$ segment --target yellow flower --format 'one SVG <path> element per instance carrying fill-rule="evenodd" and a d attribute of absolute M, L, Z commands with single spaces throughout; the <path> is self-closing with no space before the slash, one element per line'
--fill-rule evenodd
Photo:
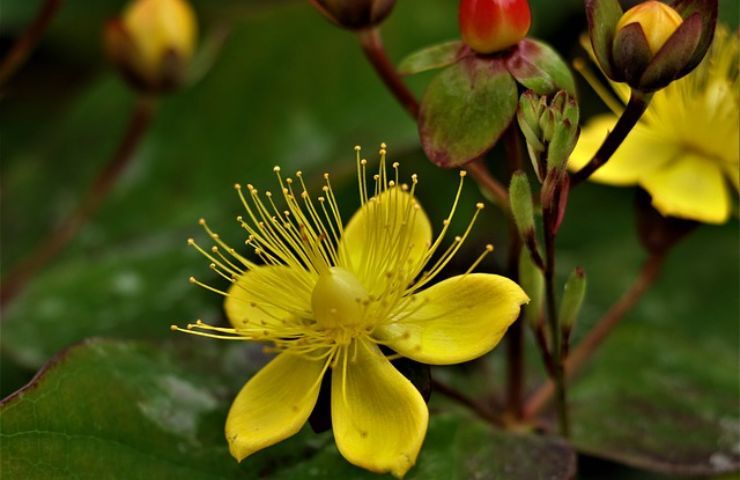
<path fill-rule="evenodd" d="M 410 186 L 399 182 L 397 162 L 393 164 L 393 177 L 388 176 L 383 145 L 379 170 L 368 186 L 366 160 L 362 160 L 357 146 L 358 183 L 362 207 L 345 226 L 327 173 L 322 197 L 311 198 L 299 171 L 294 179 L 282 177 L 278 166 L 275 170 L 282 194 L 260 193 L 250 184 L 245 190 L 236 185 L 246 213 L 237 219 L 248 234 L 247 243 L 262 260 L 260 266 L 236 252 L 201 221 L 215 245 L 209 251 L 188 240 L 211 261 L 211 268 L 233 283 L 225 293 L 191 278 L 192 282 L 226 295 L 225 310 L 232 327 L 222 328 L 199 322 L 179 330 L 201 336 L 268 343 L 277 356 L 245 384 L 233 403 L 226 422 L 226 435 L 232 455 L 239 461 L 300 431 L 316 404 L 322 377 L 331 370 L 331 412 L 335 441 L 341 454 L 351 463 L 375 472 L 389 472 L 401 478 L 415 463 L 427 429 L 428 411 L 424 400 L 412 383 L 396 370 L 379 346 L 385 346 L 401 355 L 428 364 L 443 365 L 468 361 L 493 350 L 528 299 L 522 289 L 510 279 L 491 274 L 470 273 L 493 248 L 489 245 L 467 273 L 428 286 L 460 249 L 483 205 L 479 203 L 467 229 L 440 253 L 460 196 L 464 174 L 460 173 L 460 184 L 455 200 L 439 235 L 433 239 L 431 223 L 414 197 L 418 176 L 412 175 Z M 286 204 L 278 208 L 277 197 Z"/>
<path fill-rule="evenodd" d="M 151 91 L 165 91 L 178 86 L 184 81 L 197 41 L 197 19 L 195 13 L 187 0 L 133 0 L 125 9 L 121 17 L 111 20 L 104 30 L 104 39 L 107 54 L 133 84 Z"/>
<path fill-rule="evenodd" d="M 718 224 L 728 221 L 732 208 L 732 201 L 740 187 L 740 100 L 738 76 L 738 36 L 719 26 L 712 47 L 703 61 L 695 71 L 655 93 L 646 113 L 608 163 L 590 177 L 594 181 L 617 186 L 639 185 L 651 194 L 653 205 L 662 215 Z M 573 170 L 578 170 L 588 162 L 616 122 L 616 115 L 607 114 L 594 117 L 585 127 L 568 166 Z M 624 85 L 612 83 L 613 87 L 624 103 L 630 93 Z"/>

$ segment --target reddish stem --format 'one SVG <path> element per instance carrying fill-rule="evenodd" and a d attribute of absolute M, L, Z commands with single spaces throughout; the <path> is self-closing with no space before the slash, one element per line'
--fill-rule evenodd
<path fill-rule="evenodd" d="M 4 277 L 0 290 L 0 308 L 4 308 L 14 297 L 18 295 L 33 276 L 60 253 L 97 211 L 128 164 L 148 127 L 153 116 L 155 104 L 152 98 L 141 98 L 136 105 L 122 140 L 111 159 L 99 173 L 92 185 L 75 210 L 68 215 L 56 229 L 25 258 L 13 267 Z"/>
<path fill-rule="evenodd" d="M 566 359 L 564 367 L 566 378 L 570 379 L 579 372 L 582 367 L 593 355 L 597 349 L 620 322 L 626 313 L 632 309 L 655 282 L 659 275 L 664 259 L 663 255 L 654 255 L 647 260 L 638 277 L 626 293 L 611 308 L 571 353 Z M 555 384 L 550 380 L 541 386 L 530 398 L 525 407 L 525 418 L 531 419 L 537 415 L 551 400 L 555 391 Z"/>
<path fill-rule="evenodd" d="M 20 67 L 25 61 L 41 39 L 48 26 L 54 17 L 63 2 L 62 0 L 47 0 L 41 7 L 33 21 L 16 41 L 0 64 L 0 85 L 5 84 Z"/>
<path fill-rule="evenodd" d="M 364 53 L 386 86 L 400 103 L 416 121 L 418 117 L 420 105 L 414 94 L 404 83 L 393 64 L 389 59 L 384 48 L 380 34 L 376 28 L 361 31 L 358 35 Z"/>

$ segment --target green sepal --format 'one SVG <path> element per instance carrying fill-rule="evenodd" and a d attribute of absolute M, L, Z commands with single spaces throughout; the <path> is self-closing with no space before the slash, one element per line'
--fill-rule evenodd
<path fill-rule="evenodd" d="M 643 30 L 639 23 L 630 23 L 616 33 L 612 48 L 613 67 L 617 71 L 617 75 L 630 86 L 637 87 L 640 79 L 653 58 L 647 39 Z"/>
<path fill-rule="evenodd" d="M 642 92 L 650 92 L 664 87 L 673 81 L 681 77 L 698 46 L 701 39 L 702 29 L 702 22 L 701 17 L 697 12 L 682 23 L 657 53 L 642 75 L 637 86 Z"/>
<path fill-rule="evenodd" d="M 517 171 L 512 175 L 509 190 L 509 198 L 513 217 L 520 234 L 523 239 L 535 233 L 534 218 L 534 211 L 531 188 L 526 174 L 521 171 Z"/>
<path fill-rule="evenodd" d="M 678 0 L 672 7 L 686 20 L 696 13 L 700 15 L 702 20 L 701 37 L 697 46 L 689 61 L 684 67 L 679 76 L 680 77 L 690 72 L 701 62 L 708 50 L 713 40 L 717 22 L 718 10 L 718 0 Z"/>
<path fill-rule="evenodd" d="M 469 56 L 439 73 L 430 83 L 422 99 L 419 117 L 419 132 L 422 145 L 429 159 L 438 166 L 446 168 L 459 167 L 481 156 L 491 149 L 512 121 L 516 113 L 518 100 L 517 87 L 513 78 L 499 59 Z"/>
<path fill-rule="evenodd" d="M 519 281 L 520 285 L 530 299 L 529 303 L 523 307 L 524 313 L 524 318 L 531 327 L 536 330 L 543 317 L 542 317 L 544 293 L 544 277 L 542 271 L 536 266 L 532 260 L 531 255 L 528 249 L 522 249 L 519 260 Z"/>
<path fill-rule="evenodd" d="M 571 274 L 565 285 L 559 316 L 561 328 L 568 330 L 572 329 L 579 314 L 585 297 L 587 283 L 585 273 L 579 266 Z"/>
<path fill-rule="evenodd" d="M 614 80 L 619 81 L 615 76 L 615 72 L 612 66 L 612 61 L 611 57 L 613 41 L 617 23 L 624 13 L 617 0 L 586 0 L 585 5 L 587 16 L 590 40 L 597 60 L 602 70 L 606 76 Z"/>
<path fill-rule="evenodd" d="M 410 54 L 401 60 L 398 66 L 399 73 L 403 75 L 412 75 L 431 70 L 442 68 L 454 64 L 463 57 L 470 54 L 470 50 L 461 40 L 453 40 L 427 47 Z"/>
<path fill-rule="evenodd" d="M 525 38 L 517 44 L 516 48 L 506 61 L 506 65 L 510 72 L 519 83 L 541 95 L 551 94 L 559 90 L 564 90 L 575 96 L 575 82 L 570 69 L 566 63 L 555 50 L 545 43 L 531 39 Z"/>

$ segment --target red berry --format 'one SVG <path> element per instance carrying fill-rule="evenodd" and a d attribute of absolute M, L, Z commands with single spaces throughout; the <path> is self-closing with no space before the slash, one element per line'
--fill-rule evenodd
<path fill-rule="evenodd" d="M 531 14 L 528 0 L 460 0 L 459 18 L 461 33 L 464 41 L 474 50 L 480 53 L 491 53 L 503 50 L 518 43 L 528 32 L 531 25 Z"/>

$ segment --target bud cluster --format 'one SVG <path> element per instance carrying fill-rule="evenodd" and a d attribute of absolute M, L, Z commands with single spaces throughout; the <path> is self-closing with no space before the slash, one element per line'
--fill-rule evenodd
<path fill-rule="evenodd" d="M 536 173 L 540 181 L 544 181 L 545 176 L 552 170 L 563 171 L 567 164 L 568 158 L 575 147 L 579 133 L 579 109 L 576 99 L 563 90 L 559 91 L 551 98 L 544 95 L 539 95 L 530 90 L 521 95 L 517 115 L 519 126 L 526 139 L 529 153 Z"/>

